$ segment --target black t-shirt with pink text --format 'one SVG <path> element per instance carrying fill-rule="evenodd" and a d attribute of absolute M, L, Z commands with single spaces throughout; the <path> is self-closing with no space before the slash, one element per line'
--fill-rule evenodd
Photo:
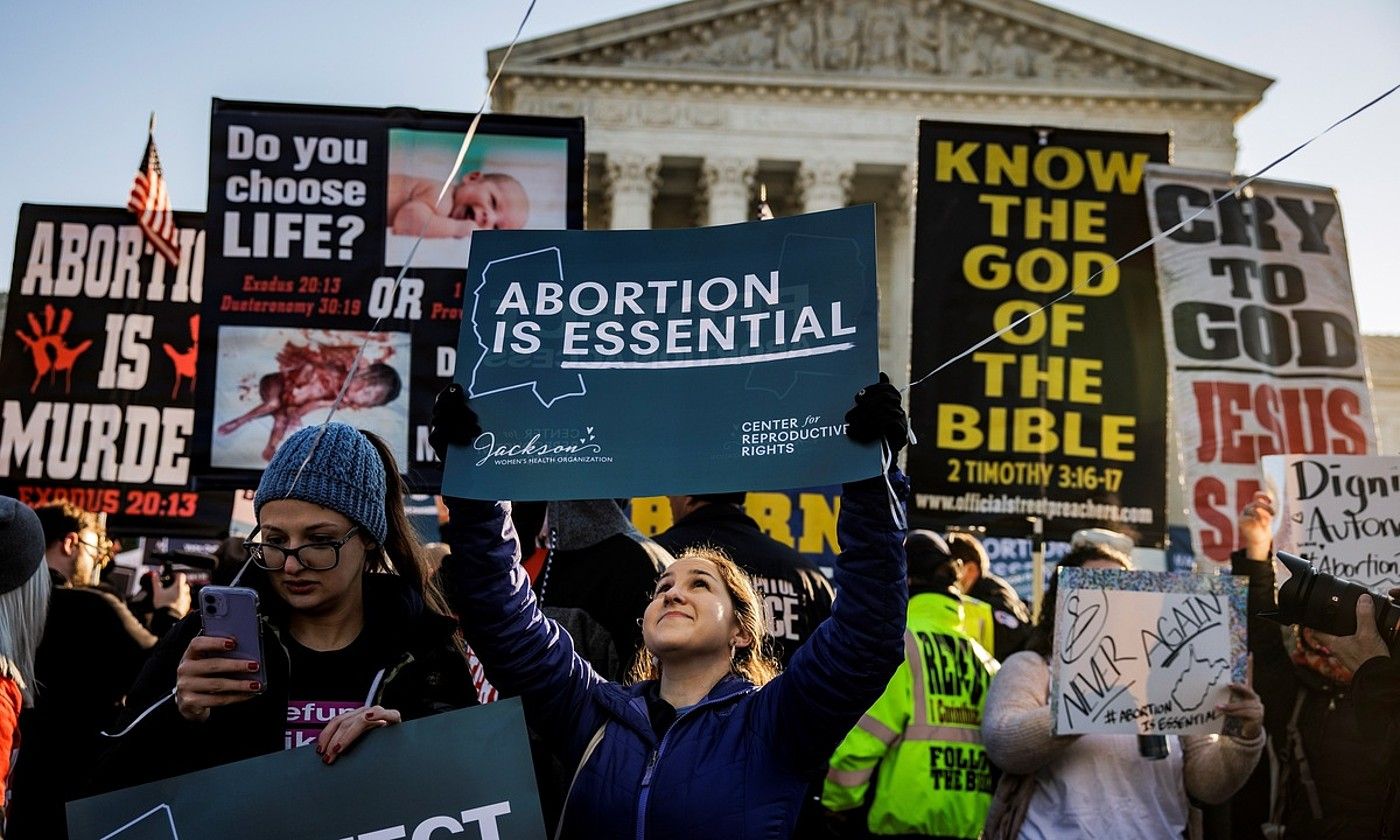
<path fill-rule="evenodd" d="M 287 633 L 285 640 L 290 662 L 290 686 L 284 747 L 290 749 L 313 744 L 324 726 L 340 713 L 364 707 L 375 678 L 386 663 L 382 652 L 376 651 L 363 631 L 350 645 L 335 651 L 316 651 L 299 644 Z"/>

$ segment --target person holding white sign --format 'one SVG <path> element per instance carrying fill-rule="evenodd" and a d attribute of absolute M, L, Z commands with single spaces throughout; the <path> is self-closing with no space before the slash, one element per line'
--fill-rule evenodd
<path fill-rule="evenodd" d="M 1341 637 L 1318 634 L 1320 640 L 1354 672 L 1353 688 L 1360 722 L 1365 731 L 1380 737 L 1380 746 L 1373 744 L 1369 751 L 1375 752 L 1387 768 L 1382 777 L 1388 781 L 1386 794 L 1380 805 L 1384 836 L 1391 836 L 1400 826 L 1400 794 L 1396 781 L 1400 776 L 1400 667 L 1377 630 L 1372 599 L 1364 594 L 1358 601 L 1356 610 L 1357 632 L 1351 636 Z M 1392 600 L 1400 598 L 1400 589 L 1392 589 L 1387 593 Z"/>
<path fill-rule="evenodd" d="M 1258 491 L 1239 514 L 1240 549 L 1231 555 L 1232 573 L 1248 577 L 1249 648 L 1259 675 L 1256 683 L 1268 710 L 1266 727 L 1273 746 L 1271 756 L 1231 802 L 1232 836 L 1256 839 L 1281 830 L 1290 838 L 1373 837 L 1380 836 L 1390 780 L 1385 752 L 1377 748 L 1377 738 L 1384 729 L 1366 724 L 1362 716 L 1363 675 L 1355 672 L 1364 660 L 1389 655 L 1369 608 L 1355 635 L 1339 638 L 1302 627 L 1283 628 L 1265 616 L 1277 609 L 1272 543 L 1276 510 L 1272 496 Z M 1371 603 L 1365 595 L 1358 602 L 1358 613 Z"/>
<path fill-rule="evenodd" d="M 988 821 L 987 838 L 1185 838 L 1192 823 L 1188 796 L 1209 804 L 1223 803 L 1247 780 L 1264 747 L 1262 704 L 1249 685 L 1231 684 L 1232 701 L 1217 708 L 1239 729 L 1236 735 L 1167 736 L 1169 751 L 1163 760 L 1144 759 L 1135 738 L 1118 734 L 1056 735 L 1049 695 L 1051 680 L 1049 659 L 1054 641 L 1058 576 L 1052 576 L 1035 630 L 1025 651 L 1010 655 L 993 681 L 986 701 L 982 737 L 993 762 L 1009 774 L 1002 778 Z M 1130 557 L 1105 545 L 1086 544 L 1071 551 L 1059 564 L 1060 568 L 1131 569 Z"/>
<path fill-rule="evenodd" d="M 907 482 L 894 466 L 886 475 L 844 484 L 837 528 L 842 549 L 834 574 L 841 593 L 830 617 L 797 652 L 781 676 L 764 649 L 766 628 L 762 601 L 734 563 L 717 551 L 686 551 L 661 575 L 641 622 L 645 645 L 635 669 L 641 680 L 626 686 L 603 680 L 575 650 L 572 640 L 539 610 L 519 561 L 519 546 L 509 519 L 509 503 L 447 498 L 451 521 L 442 529 L 453 549 L 442 565 L 443 581 L 469 643 L 502 693 L 522 696 L 528 723 L 547 739 L 564 765 L 577 769 L 560 817 L 560 838 L 790 838 L 809 783 L 823 774 L 831 752 L 881 694 L 902 660 L 907 597 L 902 506 Z M 908 428 L 899 393 L 882 375 L 882 383 L 862 389 L 846 418 L 850 439 L 870 446 L 883 439 L 888 460 L 905 442 Z M 458 385 L 438 396 L 430 442 L 465 445 L 482 432 Z"/>

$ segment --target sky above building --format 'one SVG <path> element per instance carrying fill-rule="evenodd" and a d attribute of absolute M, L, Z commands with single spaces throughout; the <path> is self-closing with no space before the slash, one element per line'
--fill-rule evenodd
<path fill-rule="evenodd" d="M 144 145 L 148 112 L 158 112 L 157 138 L 176 209 L 199 210 L 205 205 L 210 98 L 373 106 L 403 105 L 436 110 L 473 111 L 485 91 L 485 51 L 510 41 L 527 0 L 425 0 L 411 5 L 353 0 L 251 0 L 230 4 L 183 0 L 94 3 L 71 0 L 4 0 L 6 26 L 0 28 L 0 128 L 8 142 L 0 167 L 0 263 L 12 264 L 14 227 L 21 202 L 123 206 Z M 1237 172 L 1252 173 L 1400 81 L 1400 4 L 1392 0 L 1181 0 L 1166 5 L 1127 0 L 1059 0 L 1058 8 L 1276 79 L 1260 106 L 1240 120 Z M 1334 186 L 1340 198 L 1362 331 L 1400 335 L 1400 249 L 1394 245 L 1400 220 L 1400 166 L 1395 151 L 1400 130 L 1399 92 L 1272 170 L 1268 177 Z M 539 0 L 522 37 L 533 38 L 657 7 L 655 0 Z"/>

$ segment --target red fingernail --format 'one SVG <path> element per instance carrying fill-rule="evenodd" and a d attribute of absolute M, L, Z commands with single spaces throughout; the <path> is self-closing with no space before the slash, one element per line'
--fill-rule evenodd
<path fill-rule="evenodd" d="M 365 718 L 368 721 L 372 721 L 376 719 L 374 713 L 366 713 Z"/>
<path fill-rule="evenodd" d="M 323 747 L 319 744 L 315 744 L 315 752 L 320 756 L 323 752 Z"/>
<path fill-rule="evenodd" d="M 261 687 L 261 683 L 257 681 L 251 681 L 249 684 L 249 689 L 252 691 L 260 691 Z"/>
<path fill-rule="evenodd" d="M 233 650 L 236 646 L 236 641 L 233 639 L 226 639 L 224 643 L 225 650 Z"/>
<path fill-rule="evenodd" d="M 259 668 L 259 664 L 255 661 L 249 661 L 246 668 L 250 671 L 257 671 Z"/>
<path fill-rule="evenodd" d="M 331 748 L 331 755 L 338 755 L 341 750 L 340 744 Z"/>

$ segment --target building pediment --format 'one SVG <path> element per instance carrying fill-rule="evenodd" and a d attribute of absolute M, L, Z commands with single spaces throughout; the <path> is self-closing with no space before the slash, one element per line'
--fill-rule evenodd
<path fill-rule="evenodd" d="M 945 89 L 1047 90 L 1067 88 L 1139 93 L 1154 92 L 1255 103 L 1272 80 L 1028 0 L 693 0 L 518 44 L 507 75 L 546 75 L 756 84 Z M 504 53 L 499 48 L 488 55 L 493 69 Z"/>

